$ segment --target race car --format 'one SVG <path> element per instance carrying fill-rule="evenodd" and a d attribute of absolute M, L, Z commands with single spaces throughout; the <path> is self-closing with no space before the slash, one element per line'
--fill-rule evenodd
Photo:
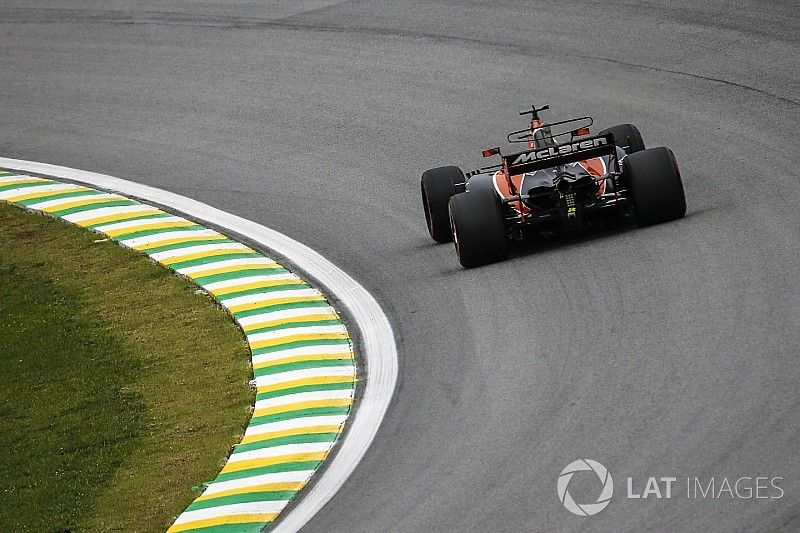
<path fill-rule="evenodd" d="M 632 124 L 616 125 L 591 137 L 592 117 L 587 116 L 546 124 L 539 117 L 540 112 L 550 108 L 546 105 L 537 109 L 535 105 L 519 114 L 531 116 L 529 128 L 507 134 L 509 143 L 526 143 L 526 150 L 502 155 L 499 147 L 483 150 L 483 157 L 500 156 L 499 164 L 464 173 L 458 166 L 447 166 L 430 169 L 422 173 L 421 188 L 424 212 L 430 237 L 438 243 L 454 241 L 457 257 L 463 267 L 470 268 L 501 260 L 507 256 L 510 241 L 567 230 L 585 228 L 609 212 L 632 218 L 640 227 L 681 218 L 686 214 L 686 201 L 680 173 L 673 152 L 663 147 L 646 149 L 639 130 Z"/>

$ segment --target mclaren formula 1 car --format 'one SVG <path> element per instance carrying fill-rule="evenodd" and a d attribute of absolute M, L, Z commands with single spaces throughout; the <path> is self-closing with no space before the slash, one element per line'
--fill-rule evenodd
<path fill-rule="evenodd" d="M 591 137 L 589 129 L 594 120 L 589 116 L 545 124 L 538 113 L 550 107 L 544 106 L 519 112 L 531 115 L 529 128 L 508 134 L 509 143 L 525 143 L 526 150 L 502 155 L 499 147 L 483 150 L 484 157 L 500 156 L 499 164 L 464 173 L 456 166 L 437 167 L 424 172 L 421 181 L 423 208 L 430 236 L 438 243 L 454 241 L 459 263 L 468 268 L 501 260 L 507 256 L 509 242 L 533 236 L 586 227 L 607 213 L 631 216 L 640 227 L 683 217 L 686 211 L 685 195 L 678 167 L 672 150 L 662 147 L 646 149 L 638 128 L 630 124 L 616 125 Z"/>

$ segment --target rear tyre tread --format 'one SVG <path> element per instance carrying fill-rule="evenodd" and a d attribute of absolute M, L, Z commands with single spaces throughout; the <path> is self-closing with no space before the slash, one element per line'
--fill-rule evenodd
<path fill-rule="evenodd" d="M 466 268 L 471 268 L 506 259 L 508 252 L 508 244 L 502 207 L 495 191 L 486 189 L 480 189 L 474 191 L 457 194 L 451 198 L 449 207 L 452 230 L 455 237 L 456 254 L 461 265 Z"/>
<path fill-rule="evenodd" d="M 646 226 L 682 218 L 685 214 L 687 208 L 685 194 L 679 169 L 672 150 L 662 147 L 644 150 L 630 155 L 623 160 L 623 173 L 630 189 L 634 215 L 638 226 Z"/>

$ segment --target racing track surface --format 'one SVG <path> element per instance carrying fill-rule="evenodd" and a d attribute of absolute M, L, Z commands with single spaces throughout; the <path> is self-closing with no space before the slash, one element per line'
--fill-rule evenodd
<path fill-rule="evenodd" d="M 3 155 L 92 170 L 166 188 L 275 228 L 317 250 L 363 283 L 382 303 L 398 334 L 401 373 L 394 403 L 373 446 L 351 479 L 308 527 L 309 531 L 668 529 L 800 529 L 800 401 L 800 282 L 800 146 L 796 134 L 800 111 L 800 9 L 796 2 L 644 2 L 448 2 L 281 2 L 257 8 L 255 2 L 85 2 L 6 0 L 0 8 L 0 151 Z M 423 169 L 452 162 L 468 168 L 482 164 L 478 150 L 495 144 L 509 130 L 526 126 L 515 112 L 531 102 L 551 104 L 550 120 L 589 113 L 601 127 L 628 121 L 638 124 L 649 146 L 670 145 L 681 163 L 689 205 L 687 218 L 664 226 L 585 237 L 520 250 L 507 262 L 471 271 L 459 270 L 451 246 L 433 246 L 425 232 L 418 190 Z M 781 500 L 728 501 L 670 500 L 625 500 L 625 477 L 670 476 L 783 476 Z M 582 456 L 605 464 L 616 480 L 616 496 L 607 510 L 589 519 L 569 515 L 556 499 L 556 478 L 564 465 Z M 575 500 L 591 500 L 597 493 L 590 487 Z"/>

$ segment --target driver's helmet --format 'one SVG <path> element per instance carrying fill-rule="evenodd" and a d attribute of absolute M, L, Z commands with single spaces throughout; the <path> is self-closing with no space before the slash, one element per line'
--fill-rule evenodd
<path fill-rule="evenodd" d="M 544 126 L 535 129 L 533 134 L 534 140 L 534 144 L 535 148 L 541 149 L 550 147 L 555 146 L 555 142 L 553 140 L 550 128 L 549 126 Z"/>

